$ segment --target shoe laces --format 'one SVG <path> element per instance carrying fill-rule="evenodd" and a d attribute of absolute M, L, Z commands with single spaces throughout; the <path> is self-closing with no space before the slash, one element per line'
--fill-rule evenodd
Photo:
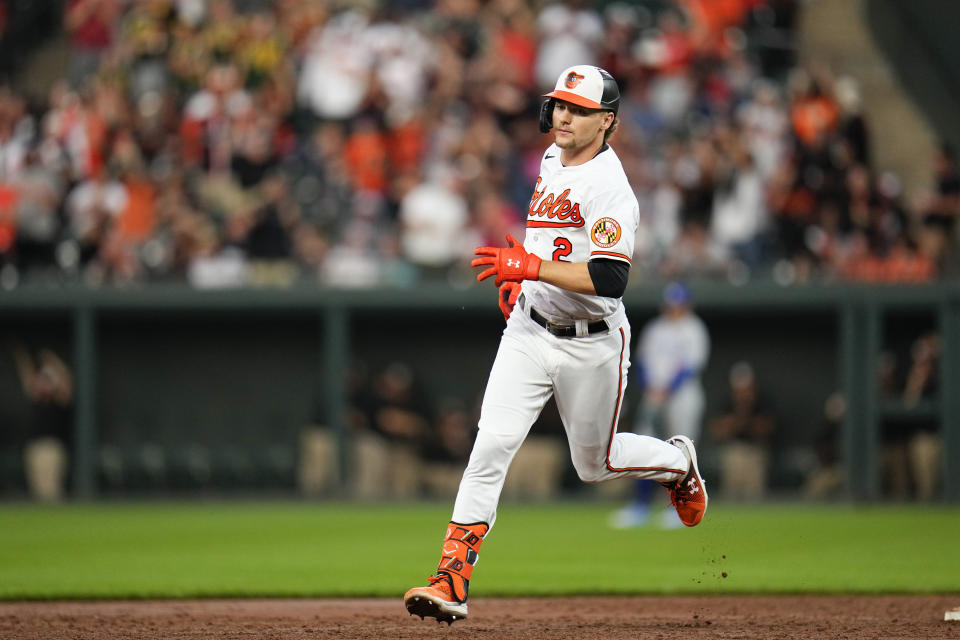
<path fill-rule="evenodd" d="M 678 481 L 673 496 L 677 502 L 687 502 L 692 492 L 701 491 L 702 490 L 697 488 L 697 481 L 695 475 L 691 475 L 687 479 Z"/>
<path fill-rule="evenodd" d="M 429 586 L 433 586 L 439 583 L 444 583 L 444 585 L 448 587 L 452 587 L 449 576 L 443 573 L 437 573 L 428 577 Z"/>

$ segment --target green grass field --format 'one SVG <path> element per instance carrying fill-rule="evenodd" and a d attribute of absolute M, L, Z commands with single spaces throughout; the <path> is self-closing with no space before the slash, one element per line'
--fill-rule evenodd
<path fill-rule="evenodd" d="M 292 502 L 196 503 L 104 504 L 45 507 L 21 504 L 0 506 L 0 599 L 237 597 L 248 596 L 397 596 L 421 581 L 435 568 L 451 504 L 370 505 Z M 544 505 L 502 504 L 497 523 L 484 545 L 471 589 L 471 595 L 778 593 L 960 593 L 960 508 L 887 506 L 875 507 L 782 505 L 740 506 L 713 503 L 706 519 L 696 528 L 669 532 L 653 528 L 619 531 L 607 527 L 607 516 L 618 505 L 574 502 Z"/>

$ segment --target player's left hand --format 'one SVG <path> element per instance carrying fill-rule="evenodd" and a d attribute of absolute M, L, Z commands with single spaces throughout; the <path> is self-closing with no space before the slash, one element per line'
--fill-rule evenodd
<path fill-rule="evenodd" d="M 481 281 L 490 276 L 496 275 L 495 285 L 499 287 L 504 281 L 521 282 L 525 280 L 538 280 L 542 260 L 534 254 L 529 253 L 508 233 L 506 239 L 509 246 L 505 248 L 487 247 L 479 247 L 475 249 L 475 255 L 482 256 L 473 260 L 470 266 L 491 266 L 479 274 L 476 280 Z"/>
<path fill-rule="evenodd" d="M 506 321 L 508 320 L 521 291 L 521 284 L 516 282 L 508 282 L 502 284 L 499 289 L 498 303 Z"/>

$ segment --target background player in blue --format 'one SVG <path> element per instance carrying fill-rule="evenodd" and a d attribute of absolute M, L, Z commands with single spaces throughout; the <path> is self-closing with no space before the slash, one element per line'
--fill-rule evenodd
<path fill-rule="evenodd" d="M 644 392 L 634 423 L 634 433 L 658 437 L 667 437 L 663 434 L 681 434 L 695 441 L 699 438 L 702 430 L 705 396 L 700 376 L 708 361 L 710 346 L 709 334 L 702 319 L 694 313 L 692 296 L 689 288 L 680 282 L 671 282 L 664 288 L 662 298 L 662 312 L 645 326 L 636 350 L 637 379 Z M 646 525 L 651 517 L 651 501 L 654 495 L 654 486 L 650 481 L 640 480 L 635 483 L 632 503 L 613 514 L 611 524 L 618 529 Z M 663 512 L 662 525 L 669 528 L 683 525 L 671 507 Z"/>

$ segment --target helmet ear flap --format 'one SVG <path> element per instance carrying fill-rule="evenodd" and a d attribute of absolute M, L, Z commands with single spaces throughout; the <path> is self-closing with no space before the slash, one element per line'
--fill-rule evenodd
<path fill-rule="evenodd" d="M 555 103 L 555 98 L 549 98 L 541 104 L 540 111 L 539 125 L 541 133 L 548 133 L 552 128 L 552 120 Z"/>

